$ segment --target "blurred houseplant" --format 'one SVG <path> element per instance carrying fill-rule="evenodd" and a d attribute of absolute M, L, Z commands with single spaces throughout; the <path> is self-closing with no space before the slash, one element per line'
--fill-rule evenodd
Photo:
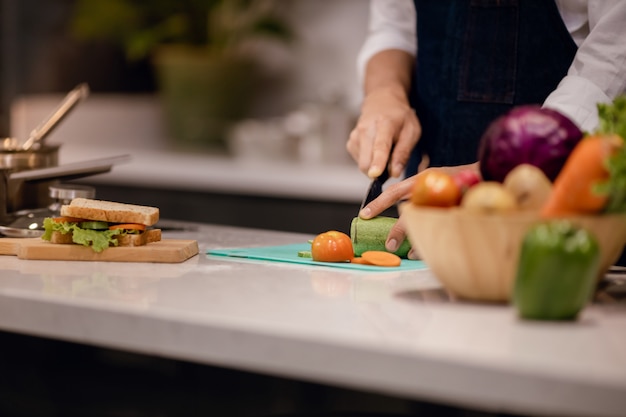
<path fill-rule="evenodd" d="M 76 0 L 71 29 L 74 37 L 80 40 L 97 40 L 112 41 L 123 48 L 129 61 L 152 59 L 171 137 L 177 141 L 177 148 L 210 148 L 223 147 L 227 129 L 232 123 L 246 115 L 262 73 L 254 48 L 250 47 L 256 39 L 265 38 L 287 43 L 294 37 L 285 19 L 279 14 L 274 0 Z"/>

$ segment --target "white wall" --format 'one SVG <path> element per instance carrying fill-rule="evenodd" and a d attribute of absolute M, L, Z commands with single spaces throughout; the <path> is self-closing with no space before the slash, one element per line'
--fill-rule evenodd
<path fill-rule="evenodd" d="M 294 9 L 294 17 L 299 23 L 302 46 L 296 54 L 298 61 L 297 71 L 299 84 L 302 94 L 314 97 L 332 92 L 339 92 L 345 95 L 347 102 L 353 105 L 360 100 L 360 90 L 356 77 L 356 59 L 358 51 L 366 35 L 369 6 L 369 1 L 365 0 L 298 0 Z"/>
<path fill-rule="evenodd" d="M 324 101 L 330 96 L 340 96 L 348 111 L 348 117 L 357 117 L 361 96 L 360 89 L 356 77 L 356 58 L 367 31 L 369 0 L 282 0 L 297 32 L 297 41 L 288 49 L 281 47 L 269 48 L 266 55 L 267 63 L 276 73 L 277 83 L 264 86 L 264 92 L 252 116 L 258 118 L 283 116 L 306 104 Z M 50 135 L 49 142 L 109 143 L 131 141 L 135 145 L 159 149 L 167 146 L 160 109 L 153 97 L 105 95 L 95 94 L 77 108 L 68 119 Z M 31 130 L 56 107 L 65 93 L 33 95 L 15 100 L 12 107 L 11 134 L 19 138 L 26 138 Z M 338 126 L 332 127 L 331 154 L 337 154 L 340 160 L 348 161 L 344 144 L 347 137 L 346 114 L 335 120 Z"/>
<path fill-rule="evenodd" d="M 263 101 L 257 110 L 259 114 L 275 112 L 294 107 L 304 102 L 326 100 L 339 97 L 350 110 L 356 113 L 361 99 L 361 92 L 356 77 L 356 58 L 367 31 L 367 22 L 370 2 L 366 0 L 285 0 L 292 23 L 297 31 L 297 41 L 287 50 L 275 50 L 267 56 L 268 65 L 275 67 L 281 81 L 276 85 L 269 85 L 265 91 L 272 101 Z"/>

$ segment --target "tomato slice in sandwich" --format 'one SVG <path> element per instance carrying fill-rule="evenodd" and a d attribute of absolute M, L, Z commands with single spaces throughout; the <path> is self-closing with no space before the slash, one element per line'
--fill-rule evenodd
<path fill-rule="evenodd" d="M 130 223 L 127 223 L 123 224 L 117 224 L 109 226 L 109 229 L 113 230 L 116 229 L 130 230 L 145 231 L 146 227 L 145 225 L 141 224 Z"/>
<path fill-rule="evenodd" d="M 70 223 L 78 223 L 83 222 L 86 220 L 85 219 L 73 217 L 63 216 L 59 217 L 55 217 L 51 220 L 56 223 L 65 223 L 63 222 Z"/>

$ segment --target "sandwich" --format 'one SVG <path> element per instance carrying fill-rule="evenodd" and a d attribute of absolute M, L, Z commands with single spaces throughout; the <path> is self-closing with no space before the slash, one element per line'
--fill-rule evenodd
<path fill-rule="evenodd" d="M 84 198 L 75 198 L 67 205 L 61 206 L 60 217 L 51 217 L 44 219 L 44 233 L 41 239 L 60 244 L 77 244 L 90 247 L 96 252 L 101 252 L 110 247 L 141 246 L 161 240 L 161 229 L 151 228 L 159 219 L 159 208 Z"/>

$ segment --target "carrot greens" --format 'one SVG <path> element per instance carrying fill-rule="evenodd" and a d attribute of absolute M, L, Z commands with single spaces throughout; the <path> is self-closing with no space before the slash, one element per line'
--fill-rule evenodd
<path fill-rule="evenodd" d="M 595 187 L 595 191 L 609 196 L 606 206 L 604 211 L 611 213 L 620 212 L 626 212 L 626 146 L 621 146 L 606 162 L 609 175 L 609 179 L 599 184 Z M 609 135 L 614 134 L 620 136 L 622 140 L 626 139 L 626 94 L 615 99 L 612 104 L 598 104 L 598 111 L 600 122 L 598 133 Z"/>

